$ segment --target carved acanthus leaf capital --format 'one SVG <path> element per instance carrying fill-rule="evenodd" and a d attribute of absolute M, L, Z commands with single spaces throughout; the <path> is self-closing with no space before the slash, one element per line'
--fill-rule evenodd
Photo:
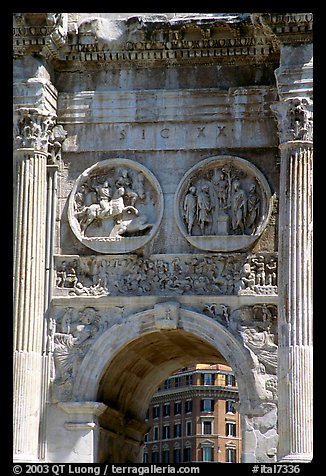
<path fill-rule="evenodd" d="M 16 109 L 17 119 L 14 139 L 14 143 L 17 148 L 31 148 L 49 155 L 52 163 L 55 163 L 60 157 L 62 143 L 67 134 L 61 125 L 56 125 L 56 115 L 49 113 L 41 108 L 29 107 L 21 107 Z"/>
<path fill-rule="evenodd" d="M 308 98 L 297 97 L 274 103 L 271 107 L 276 116 L 278 127 L 280 141 L 280 145 L 290 141 L 305 141 L 312 142 L 313 138 L 313 102 Z"/>

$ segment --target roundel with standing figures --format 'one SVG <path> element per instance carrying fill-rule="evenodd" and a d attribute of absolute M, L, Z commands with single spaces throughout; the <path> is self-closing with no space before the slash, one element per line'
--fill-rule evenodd
<path fill-rule="evenodd" d="M 272 209 L 272 201 L 270 188 L 267 181 L 261 172 L 251 163 L 240 157 L 226 155 L 209 158 L 192 167 L 183 178 L 178 187 L 175 198 L 175 215 L 178 227 L 188 242 L 197 248 L 212 251 L 233 251 L 247 249 L 258 239 L 267 225 Z"/>

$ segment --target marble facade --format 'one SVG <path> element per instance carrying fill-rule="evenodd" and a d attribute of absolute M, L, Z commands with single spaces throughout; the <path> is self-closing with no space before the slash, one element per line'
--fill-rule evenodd
<path fill-rule="evenodd" d="M 228 362 L 238 380 L 243 438 L 242 462 L 309 462 L 312 458 L 312 74 L 312 14 L 139 14 L 15 13 L 14 18 L 14 219 L 15 230 L 14 271 L 14 461 L 53 462 L 141 462 L 146 409 L 157 386 L 176 369 L 194 362 Z"/>

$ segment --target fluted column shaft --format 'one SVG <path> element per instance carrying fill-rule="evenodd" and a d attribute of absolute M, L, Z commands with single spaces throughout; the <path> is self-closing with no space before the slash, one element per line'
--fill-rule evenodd
<path fill-rule="evenodd" d="M 312 148 L 310 143 L 288 143 L 281 145 L 280 215 L 279 240 L 279 364 L 278 372 L 279 390 L 279 416 L 278 420 L 279 442 L 279 460 L 292 462 L 301 461 L 310 461 L 312 457 L 313 386 L 312 323 L 312 162 Z"/>
<path fill-rule="evenodd" d="M 275 72 L 279 101 L 272 106 L 278 124 L 280 154 L 279 231 L 278 291 L 279 297 L 278 324 L 278 461 L 291 462 L 308 462 L 312 460 L 313 406 L 313 370 L 312 351 L 313 347 L 312 324 L 312 204 L 313 177 L 312 173 L 313 161 L 313 111 L 312 92 L 313 50 L 311 42 L 294 45 L 288 44 L 281 46 L 280 66 Z"/>
<path fill-rule="evenodd" d="M 44 275 L 45 241 L 46 191 L 46 154 L 32 149 L 17 149 L 14 156 L 15 164 L 14 239 L 14 387 L 14 459 L 22 461 L 37 461 L 38 453 L 38 442 L 40 411 L 42 364 L 42 351 L 44 304 Z"/>

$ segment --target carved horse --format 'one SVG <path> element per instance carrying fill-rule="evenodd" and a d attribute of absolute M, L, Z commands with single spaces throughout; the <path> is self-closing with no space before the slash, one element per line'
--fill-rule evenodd
<path fill-rule="evenodd" d="M 133 206 L 124 206 L 123 196 L 126 190 L 122 187 L 119 187 L 113 195 L 113 197 L 104 208 L 98 204 L 93 204 L 85 208 L 82 218 L 80 222 L 80 226 L 82 233 L 85 233 L 86 229 L 93 221 L 98 220 L 103 220 L 109 218 L 114 218 L 118 219 L 125 213 L 133 213 L 137 216 L 139 211 Z"/>

